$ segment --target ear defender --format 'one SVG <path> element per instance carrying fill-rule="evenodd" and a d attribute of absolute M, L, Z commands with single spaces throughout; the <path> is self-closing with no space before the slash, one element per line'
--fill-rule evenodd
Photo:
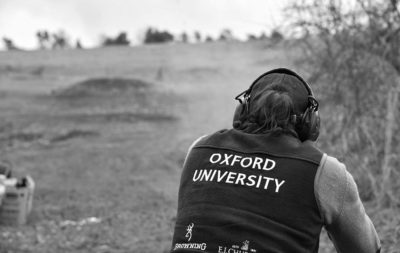
<path fill-rule="evenodd" d="M 242 115 L 245 114 L 247 115 L 249 110 L 249 96 L 247 92 L 251 91 L 249 89 L 245 91 L 244 91 L 234 98 L 239 101 L 239 103 L 236 107 L 234 114 L 233 121 L 233 127 L 236 129 L 240 127 Z"/>
<path fill-rule="evenodd" d="M 302 116 L 295 126 L 295 129 L 299 137 L 299 138 L 302 142 L 308 140 L 312 141 L 316 141 L 319 135 L 319 131 L 320 119 L 318 113 L 318 111 L 314 111 L 313 109 L 308 108 L 304 114 Z"/>
<path fill-rule="evenodd" d="M 295 124 L 295 129 L 299 137 L 302 142 L 308 140 L 312 141 L 316 141 L 319 135 L 320 122 L 320 118 L 318 112 L 318 107 L 319 105 L 315 98 L 311 96 L 309 96 L 309 105 L 306 110 L 301 116 L 300 120 Z"/>
<path fill-rule="evenodd" d="M 242 115 L 245 111 L 245 109 L 246 109 L 244 104 L 241 103 L 237 105 L 234 113 L 233 122 L 233 128 L 237 129 L 238 128 L 239 128 L 241 123 L 240 119 Z"/>
<path fill-rule="evenodd" d="M 249 98 L 251 91 L 253 87 L 260 79 L 269 74 L 276 73 L 291 75 L 299 79 L 304 86 L 308 92 L 308 104 L 307 108 L 303 114 L 299 115 L 292 115 L 291 120 L 295 126 L 295 130 L 299 137 L 302 142 L 308 140 L 312 141 L 316 141 L 319 135 L 320 122 L 320 118 L 318 112 L 319 103 L 314 97 L 311 89 L 307 82 L 296 73 L 288 69 L 283 68 L 279 68 L 267 72 L 263 74 L 254 81 L 249 88 L 235 97 L 240 103 L 236 108 L 233 121 L 233 127 L 237 129 L 240 125 L 240 119 L 243 113 L 248 113 L 249 102 Z M 243 95 L 243 99 L 241 98 Z"/>

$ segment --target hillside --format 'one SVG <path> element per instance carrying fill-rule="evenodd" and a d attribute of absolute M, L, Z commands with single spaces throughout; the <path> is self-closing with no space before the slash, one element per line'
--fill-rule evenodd
<path fill-rule="evenodd" d="M 188 147 L 199 136 L 230 126 L 235 105 L 234 96 L 248 87 L 258 75 L 272 68 L 282 66 L 293 67 L 294 50 L 289 50 L 282 45 L 271 47 L 263 42 L 235 43 L 184 44 L 158 45 L 128 48 L 121 47 L 86 50 L 68 50 L 0 53 L 0 95 L 1 141 L 2 159 L 13 162 L 15 175 L 31 174 L 36 182 L 36 188 L 33 212 L 27 225 L 18 228 L 0 227 L 0 252 L 168 252 L 176 210 L 179 179 L 182 164 Z M 324 235 L 320 252 L 331 252 L 330 243 Z"/>

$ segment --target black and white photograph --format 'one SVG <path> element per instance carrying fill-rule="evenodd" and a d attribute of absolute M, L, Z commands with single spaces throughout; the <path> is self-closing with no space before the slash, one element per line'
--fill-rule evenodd
<path fill-rule="evenodd" d="M 323 253 L 400 253 L 400 4 L 399 0 L 123 0 L 0 0 L 0 253 Z"/>

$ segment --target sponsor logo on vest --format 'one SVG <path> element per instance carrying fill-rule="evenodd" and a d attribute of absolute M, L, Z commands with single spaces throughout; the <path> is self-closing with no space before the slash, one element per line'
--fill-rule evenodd
<path fill-rule="evenodd" d="M 174 249 L 172 250 L 183 249 L 193 249 L 202 250 L 202 251 L 206 250 L 207 244 L 205 243 L 176 243 Z"/>
<path fill-rule="evenodd" d="M 249 246 L 250 242 L 248 240 L 244 240 L 246 241 L 242 242 L 242 246 L 241 247 L 238 245 L 233 245 L 230 247 L 222 246 L 218 246 L 218 253 L 247 253 L 251 252 L 252 253 L 256 253 L 257 251 L 258 250 L 251 248 L 250 250 Z"/>
<path fill-rule="evenodd" d="M 185 236 L 187 239 L 188 237 L 188 242 L 191 240 L 192 236 L 192 230 L 194 226 L 194 223 L 192 223 L 188 225 L 186 231 L 187 229 L 187 232 Z"/>
<path fill-rule="evenodd" d="M 194 249 L 198 250 L 205 251 L 207 247 L 207 244 L 205 243 L 175 243 L 174 249 L 173 249 L 174 251 L 178 249 Z M 187 239 L 188 237 L 188 242 L 191 240 L 192 236 L 193 229 L 194 227 L 194 223 L 191 223 L 187 226 L 186 231 L 187 232 L 185 236 Z"/>
<path fill-rule="evenodd" d="M 241 249 L 242 250 L 246 250 L 247 251 L 249 247 L 249 241 L 247 240 L 245 241 L 244 241 L 242 246 Z"/>

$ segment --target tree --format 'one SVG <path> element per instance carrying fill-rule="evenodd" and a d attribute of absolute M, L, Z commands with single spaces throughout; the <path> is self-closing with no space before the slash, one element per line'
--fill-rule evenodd
<path fill-rule="evenodd" d="M 197 43 L 200 43 L 202 41 L 202 37 L 200 32 L 199 31 L 195 31 L 194 33 L 194 37 Z"/>
<path fill-rule="evenodd" d="M 102 45 L 105 46 L 129 46 L 130 44 L 130 42 L 127 36 L 127 33 L 125 32 L 120 32 L 115 38 L 109 37 L 106 36 L 103 40 Z"/>
<path fill-rule="evenodd" d="M 209 35 L 207 35 L 205 39 L 205 42 L 212 42 L 215 40 Z"/>
<path fill-rule="evenodd" d="M 350 9 L 348 3 L 340 0 L 326 0 L 322 1 L 312 0 L 294 4 L 292 8 L 296 13 L 293 26 L 302 36 L 298 42 L 302 42 L 304 56 L 301 60 L 302 66 L 306 66 L 312 81 L 320 84 L 319 88 L 325 92 L 322 98 L 335 113 L 330 115 L 333 119 L 327 127 L 326 131 L 330 133 L 331 138 L 325 142 L 327 146 L 342 146 L 342 153 L 355 152 L 359 155 L 351 155 L 352 163 L 358 164 L 363 171 L 358 176 L 358 180 L 365 181 L 367 186 L 363 189 L 364 198 L 377 199 L 382 206 L 391 203 L 398 204 L 400 200 L 393 196 L 399 196 L 400 190 L 393 178 L 394 168 L 400 167 L 400 160 L 393 159 L 394 154 L 400 150 L 400 136 L 394 134 L 399 131 L 398 100 L 400 89 L 400 21 L 399 0 L 387 1 L 383 0 L 371 1 L 356 0 Z"/>
<path fill-rule="evenodd" d="M 247 41 L 254 41 L 258 39 L 257 36 L 256 36 L 253 34 L 248 34 L 247 37 Z"/>
<path fill-rule="evenodd" d="M 271 34 L 270 38 L 272 43 L 278 43 L 284 39 L 284 37 L 281 32 L 276 29 L 274 29 Z"/>
<path fill-rule="evenodd" d="M 180 37 L 182 42 L 184 43 L 188 43 L 188 36 L 186 32 L 183 32 Z"/>
<path fill-rule="evenodd" d="M 268 37 L 265 32 L 262 32 L 259 37 L 258 39 L 260 40 L 264 40 L 268 39 Z"/>
<path fill-rule="evenodd" d="M 70 47 L 69 40 L 69 39 L 66 33 L 62 30 L 61 30 L 56 33 L 53 33 L 52 36 L 52 49 L 64 49 L 68 47 Z"/>
<path fill-rule="evenodd" d="M 3 41 L 6 49 L 9 50 L 19 50 L 15 45 L 13 41 L 11 39 L 4 37 L 3 36 Z"/>
<path fill-rule="evenodd" d="M 37 41 L 38 39 L 39 48 L 42 49 L 46 49 L 50 47 L 50 37 L 48 31 L 44 30 L 40 30 L 36 33 Z"/>
<path fill-rule="evenodd" d="M 115 38 L 114 43 L 117 45 L 126 45 L 126 46 L 130 44 L 130 42 L 128 38 L 127 39 L 127 34 L 126 32 L 122 32 Z"/>
<path fill-rule="evenodd" d="M 232 31 L 229 29 L 223 29 L 221 32 L 220 37 L 219 35 L 219 40 L 222 41 L 230 41 L 234 40 L 234 37 Z"/>
<path fill-rule="evenodd" d="M 83 48 L 81 43 L 80 39 L 77 39 L 76 42 L 75 48 L 78 49 L 82 49 Z"/>
<path fill-rule="evenodd" d="M 144 44 L 157 43 L 163 43 L 170 42 L 174 40 L 174 36 L 170 33 L 167 31 L 160 31 L 155 28 L 149 27 L 145 33 Z"/>

